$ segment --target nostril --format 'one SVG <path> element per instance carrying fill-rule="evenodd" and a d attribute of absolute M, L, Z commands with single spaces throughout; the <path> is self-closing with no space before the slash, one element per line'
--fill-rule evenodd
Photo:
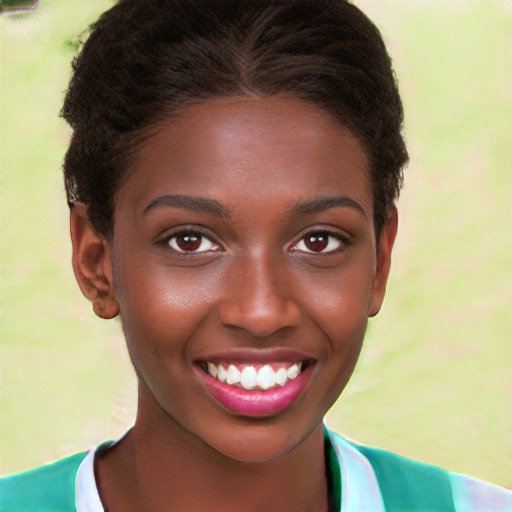
<path fill-rule="evenodd" d="M 273 307 L 255 307 L 249 308 L 238 302 L 223 303 L 219 309 L 219 318 L 222 324 L 226 326 L 239 328 L 258 338 L 268 337 L 278 332 L 297 326 L 300 320 L 300 307 L 291 301 L 287 300 Z"/>
<path fill-rule="evenodd" d="M 287 282 L 292 276 L 287 276 L 287 270 L 279 260 L 266 253 L 257 254 L 245 254 L 231 267 L 224 285 L 224 299 L 219 306 L 219 315 L 221 323 L 225 325 L 242 329 L 256 337 L 267 337 L 282 329 L 296 326 L 300 319 L 300 309 L 291 292 L 293 286 Z"/>

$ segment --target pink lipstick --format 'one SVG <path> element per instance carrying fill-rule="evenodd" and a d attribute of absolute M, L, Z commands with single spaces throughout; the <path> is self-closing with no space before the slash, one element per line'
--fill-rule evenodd
<path fill-rule="evenodd" d="M 260 389 L 257 384 L 254 389 L 246 389 L 238 383 L 232 384 L 219 380 L 217 375 L 213 376 L 208 372 L 206 363 L 201 363 L 194 365 L 195 372 L 205 388 L 209 395 L 230 411 L 243 416 L 266 416 L 279 413 L 290 406 L 298 397 L 304 389 L 311 373 L 311 359 L 301 364 L 302 370 L 298 375 L 291 374 L 291 378 L 274 384 L 265 389 Z M 297 364 L 275 363 L 268 362 L 264 368 L 271 374 L 270 368 L 297 367 Z M 227 363 L 222 366 L 235 368 L 234 364 Z M 262 370 L 262 364 L 255 364 L 254 368 Z M 254 367 L 246 364 L 244 369 Z M 240 369 L 240 364 L 235 365 Z"/>

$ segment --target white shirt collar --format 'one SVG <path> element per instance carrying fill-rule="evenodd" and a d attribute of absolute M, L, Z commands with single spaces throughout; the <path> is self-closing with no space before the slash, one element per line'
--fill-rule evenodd
<path fill-rule="evenodd" d="M 94 471 L 94 459 L 97 448 L 94 448 L 89 451 L 77 470 L 75 481 L 75 501 L 77 512 L 104 512 L 104 510 L 99 495 L 96 483 Z"/>
<path fill-rule="evenodd" d="M 340 512 L 386 512 L 376 476 L 368 460 L 352 446 L 340 436 L 328 431 L 330 439 L 340 465 L 342 497 Z"/>
<path fill-rule="evenodd" d="M 342 499 L 340 512 L 385 512 L 384 506 L 376 476 L 368 460 L 340 436 L 336 435 L 329 431 L 330 439 L 340 465 L 342 495 Z M 97 486 L 94 471 L 94 457 L 98 448 L 93 448 L 87 454 L 78 468 L 75 480 L 75 496 L 77 512 L 104 512 Z"/>

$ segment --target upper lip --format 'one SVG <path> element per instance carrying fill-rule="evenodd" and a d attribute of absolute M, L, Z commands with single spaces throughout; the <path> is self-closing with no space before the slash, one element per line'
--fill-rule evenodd
<path fill-rule="evenodd" d="M 221 352 L 208 353 L 194 359 L 197 362 L 211 362 L 215 363 L 226 362 L 230 362 L 244 364 L 262 364 L 276 362 L 297 362 L 316 359 L 312 355 L 302 351 L 284 348 L 254 349 L 239 348 Z"/>

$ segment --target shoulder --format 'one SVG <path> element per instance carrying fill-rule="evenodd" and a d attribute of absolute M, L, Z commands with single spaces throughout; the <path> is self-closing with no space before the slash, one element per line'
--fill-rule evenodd
<path fill-rule="evenodd" d="M 412 460 L 384 450 L 362 446 L 346 440 L 337 434 L 329 431 L 330 438 L 339 460 L 341 471 L 359 477 L 350 479 L 352 483 L 362 482 L 361 475 L 365 475 L 366 487 L 372 482 L 380 494 L 383 511 L 407 511 L 420 510 L 432 512 L 512 512 L 512 492 L 501 487 L 462 475 L 450 472 L 435 466 Z M 346 477 L 342 477 L 342 488 L 348 484 Z"/>
<path fill-rule="evenodd" d="M 75 482 L 77 470 L 88 453 L 83 452 L 25 472 L 4 477 L 0 479 L 0 512 L 75 512 Z"/>

